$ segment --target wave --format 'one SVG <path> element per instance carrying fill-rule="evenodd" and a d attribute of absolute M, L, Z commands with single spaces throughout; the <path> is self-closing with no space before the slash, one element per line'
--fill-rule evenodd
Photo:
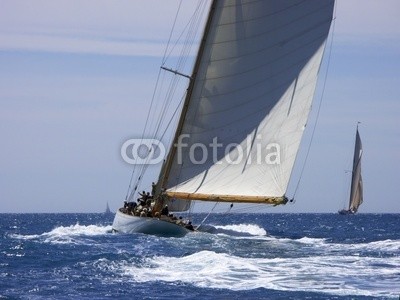
<path fill-rule="evenodd" d="M 266 236 L 267 232 L 262 228 L 257 225 L 251 224 L 239 224 L 237 225 L 236 225 L 215 226 L 215 228 L 220 229 L 242 233 L 246 233 L 250 235 L 257 236 Z"/>
<path fill-rule="evenodd" d="M 202 232 L 206 232 L 216 234 L 224 234 L 232 236 L 266 236 L 267 232 L 261 227 L 257 225 L 253 224 L 235 224 L 231 225 L 214 225 L 216 226 L 208 225 L 202 225 L 197 229 Z"/>
<path fill-rule="evenodd" d="M 301 247 L 306 246 L 320 252 L 331 251 L 335 253 L 338 251 L 355 251 L 366 252 L 375 251 L 390 255 L 400 253 L 400 240 L 386 240 L 363 243 L 335 243 L 326 238 L 304 237 L 293 239 L 295 238 L 283 237 L 269 235 L 265 229 L 255 224 L 233 224 L 229 225 L 202 225 L 199 229 L 199 231 L 209 233 L 228 236 L 234 239 L 252 239 L 263 240 L 274 243 L 275 245 Z"/>
<path fill-rule="evenodd" d="M 389 240 L 376 241 L 365 243 L 333 243 L 329 242 L 324 238 L 312 238 L 305 237 L 295 240 L 299 243 L 311 246 L 322 251 L 341 251 L 345 252 L 354 251 L 370 252 L 371 251 L 384 253 L 389 254 L 400 254 L 400 240 Z"/>
<path fill-rule="evenodd" d="M 33 235 L 10 234 L 11 238 L 27 240 L 32 240 L 37 239 L 41 240 L 46 243 L 65 244 L 71 243 L 75 243 L 80 244 L 76 237 L 93 236 L 103 235 L 111 232 L 113 226 L 87 225 L 81 225 L 79 223 L 69 226 L 60 226 L 55 228 L 49 232 L 41 233 L 43 234 Z"/>
<path fill-rule="evenodd" d="M 210 251 L 201 251 L 190 255 L 182 257 L 157 256 L 152 258 L 147 258 L 143 263 L 131 265 L 122 262 L 118 271 L 136 282 L 149 282 L 158 281 L 191 284 L 197 287 L 234 290 L 248 290 L 260 288 L 287 291 L 301 291 L 325 293 L 339 295 L 353 295 L 383 297 L 394 296 L 400 293 L 399 277 L 400 257 L 384 258 L 374 258 L 333 255 L 316 257 L 280 258 L 246 258 Z"/>
<path fill-rule="evenodd" d="M 386 239 L 388 240 L 377 241 L 366 243 L 353 244 L 349 245 L 351 247 L 355 249 L 360 249 L 367 250 L 365 249 L 371 250 L 382 251 L 395 252 L 400 253 L 400 240 L 394 240 Z"/>
<path fill-rule="evenodd" d="M 319 253 L 322 255 L 329 253 L 335 254 L 338 253 L 350 253 L 353 255 L 365 255 L 371 252 L 378 252 L 383 256 L 387 255 L 391 256 L 400 254 L 400 240 L 386 240 L 361 243 L 333 242 L 326 238 L 307 237 L 293 238 L 269 235 L 265 229 L 255 224 L 232 224 L 230 225 L 203 225 L 198 229 L 201 232 L 211 233 L 215 235 L 221 235 L 229 237 L 231 239 L 246 239 L 263 241 L 267 242 L 266 246 L 272 246 L 280 248 L 283 250 L 289 248 L 295 250 L 300 250 L 303 248 L 308 251 L 312 251 L 314 254 Z"/>

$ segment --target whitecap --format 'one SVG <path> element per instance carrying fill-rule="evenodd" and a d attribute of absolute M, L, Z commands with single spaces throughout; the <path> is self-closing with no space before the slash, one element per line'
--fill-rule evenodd
<path fill-rule="evenodd" d="M 63 244 L 74 243 L 79 244 L 80 242 L 75 237 L 95 236 L 102 235 L 109 233 L 112 229 L 111 225 L 107 226 L 95 225 L 80 225 L 78 222 L 77 224 L 68 226 L 60 226 L 55 228 L 49 232 L 46 232 L 39 235 L 32 235 L 10 234 L 11 238 L 27 240 L 37 239 L 47 243 Z"/>
<path fill-rule="evenodd" d="M 149 282 L 160 281 L 177 283 L 181 282 L 199 287 L 234 290 L 248 290 L 260 288 L 279 290 L 316 292 L 340 295 L 357 295 L 385 297 L 400 293 L 400 286 L 394 282 L 400 266 L 400 258 L 373 258 L 346 256 L 315 256 L 292 258 L 246 258 L 210 251 L 201 251 L 184 257 L 178 257 L 158 256 L 146 259 L 144 263 L 131 265 L 121 264 L 118 271 L 138 282 Z"/>
<path fill-rule="evenodd" d="M 227 231 L 232 231 L 242 233 L 244 233 L 255 236 L 266 236 L 267 234 L 266 230 L 263 228 L 253 224 L 234 224 L 232 225 L 224 225 L 214 226 L 215 228 L 220 229 Z"/>

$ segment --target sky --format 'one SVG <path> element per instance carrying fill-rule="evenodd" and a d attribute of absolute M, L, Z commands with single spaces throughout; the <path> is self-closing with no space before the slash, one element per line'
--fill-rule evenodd
<path fill-rule="evenodd" d="M 176 0 L 96 1 L 42 0 L 34 1 L 0 0 L 0 213 L 73 212 L 103 212 L 107 202 L 113 211 L 122 204 L 128 187 L 132 166 L 123 161 L 120 154 L 121 145 L 128 139 L 140 137 L 154 89 L 162 59 L 180 1 Z M 328 69 L 328 54 L 324 59 L 321 72 L 328 75 L 323 90 L 324 80 L 319 81 L 309 124 L 317 123 L 308 158 L 304 159 L 312 127 L 307 129 L 288 193 L 289 197 L 299 182 L 294 204 L 266 209 L 267 212 L 336 212 L 344 206 L 348 199 L 349 179 L 354 144 L 355 128 L 358 120 L 364 149 L 362 170 L 364 183 L 364 202 L 360 209 L 361 213 L 400 213 L 400 186 L 399 182 L 400 152 L 400 17 L 400 2 L 396 0 L 337 0 L 332 43 L 326 50 L 331 53 Z M 177 37 L 191 15 L 198 0 L 186 0 L 182 5 L 174 36 Z M 157 177 L 157 166 L 151 166 L 148 171 L 155 176 L 149 183 Z M 321 108 L 317 115 L 317 107 L 322 98 Z M 304 173 L 299 174 L 305 160 Z"/>

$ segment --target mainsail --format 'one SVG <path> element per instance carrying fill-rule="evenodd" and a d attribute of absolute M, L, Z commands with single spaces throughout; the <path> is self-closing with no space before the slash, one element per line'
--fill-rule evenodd
<path fill-rule="evenodd" d="M 357 126 L 355 146 L 353 161 L 352 175 L 351 188 L 349 203 L 349 209 L 352 213 L 356 213 L 359 207 L 363 201 L 363 186 L 361 172 L 361 160 L 363 151 L 362 149 L 362 145 Z"/>
<path fill-rule="evenodd" d="M 160 177 L 160 188 L 165 189 L 168 197 L 177 210 L 188 209 L 188 202 L 183 200 L 194 200 L 282 204 L 287 202 L 286 193 L 290 177 L 311 106 L 325 45 L 333 14 L 334 0 L 283 1 L 269 0 L 217 0 L 212 2 L 207 23 L 196 61 L 178 126 L 172 146 Z"/>

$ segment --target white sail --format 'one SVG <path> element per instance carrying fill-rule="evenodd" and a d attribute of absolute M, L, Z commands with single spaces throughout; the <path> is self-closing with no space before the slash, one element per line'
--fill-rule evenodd
<path fill-rule="evenodd" d="M 361 140 L 357 127 L 355 146 L 353 161 L 352 178 L 350 197 L 349 204 L 349 210 L 354 213 L 356 212 L 363 201 L 363 186 L 361 172 L 361 165 L 362 151 L 363 153 Z"/>
<path fill-rule="evenodd" d="M 203 40 L 193 75 L 186 102 L 174 141 L 177 146 L 171 150 L 162 179 L 162 184 L 169 196 L 184 199 L 193 199 L 230 201 L 235 198 L 240 202 L 263 202 L 265 197 L 284 197 L 311 106 L 323 53 L 331 22 L 334 4 L 333 0 L 286 1 L 266 0 L 223 0 L 213 2 Z"/>

